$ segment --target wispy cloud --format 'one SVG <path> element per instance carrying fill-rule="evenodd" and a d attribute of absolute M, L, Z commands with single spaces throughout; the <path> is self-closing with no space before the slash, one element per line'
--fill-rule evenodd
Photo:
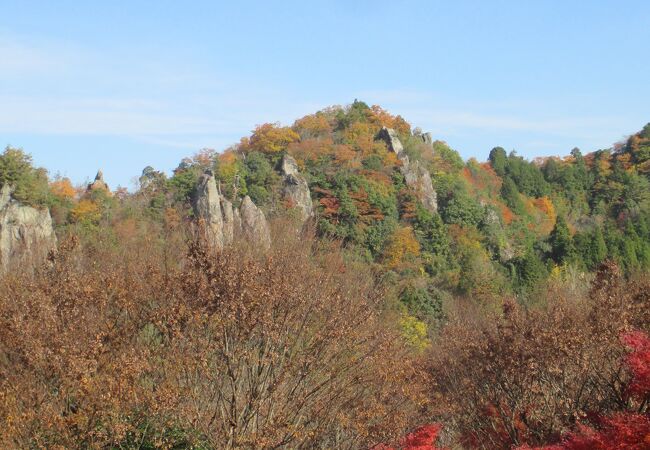
<path fill-rule="evenodd" d="M 622 138 L 624 133 L 629 132 L 630 124 L 635 122 L 634 118 L 619 115 L 615 116 L 600 111 L 577 111 L 565 112 L 560 108 L 561 102 L 532 98 L 526 99 L 502 99 L 491 102 L 483 100 L 472 101 L 451 99 L 438 92 L 407 89 L 396 89 L 384 91 L 369 91 L 361 93 L 360 97 L 382 105 L 390 109 L 394 113 L 398 112 L 412 123 L 439 136 L 453 137 L 462 142 L 472 140 L 475 135 L 494 136 L 510 135 L 521 138 L 520 145 L 528 150 L 557 149 L 559 142 L 568 140 L 590 147 L 604 147 Z M 529 146 L 524 143 L 533 136 L 536 142 Z"/>
<path fill-rule="evenodd" d="M 0 34 L 0 71 L 4 77 L 24 76 L 26 74 L 31 74 L 63 67 L 64 61 L 61 55 L 55 56 L 48 52 L 46 48 L 40 48 L 12 39 L 5 35 Z"/>
<path fill-rule="evenodd" d="M 266 89 L 261 85 L 245 85 L 237 80 L 229 83 L 203 67 L 178 66 L 173 62 L 140 58 L 136 55 L 122 55 L 118 58 L 96 54 L 78 47 L 72 52 L 63 45 L 30 41 L 4 34 L 0 36 L 0 132 L 7 133 L 74 135 L 108 135 L 128 137 L 172 147 L 184 147 L 189 144 L 200 146 L 223 142 L 230 133 L 245 133 L 258 123 L 274 120 L 292 120 L 297 115 L 308 112 L 303 102 L 291 101 L 291 96 L 273 89 Z M 60 66 L 62 70 L 49 70 Z M 217 135 L 222 137 L 218 139 L 210 138 Z"/>
<path fill-rule="evenodd" d="M 0 132 L 63 135 L 104 135 L 129 137 L 140 141 L 173 148 L 225 147 L 260 123 L 278 120 L 288 124 L 296 118 L 332 103 L 331 97 L 320 103 L 316 100 L 326 95 L 321 92 L 306 93 L 290 92 L 263 84 L 263 80 L 252 83 L 197 65 L 178 65 L 175 61 L 155 60 L 137 53 L 122 55 L 102 55 L 79 46 L 70 46 L 64 43 L 38 41 L 0 32 Z M 444 138 L 456 137 L 460 143 L 477 135 L 526 135 L 531 149 L 567 138 L 603 145 L 620 139 L 633 120 L 585 111 L 565 113 L 543 99 L 457 100 L 436 90 L 406 89 L 353 91 L 345 101 L 357 98 L 384 106 L 394 113 L 399 113 L 413 124 Z"/>

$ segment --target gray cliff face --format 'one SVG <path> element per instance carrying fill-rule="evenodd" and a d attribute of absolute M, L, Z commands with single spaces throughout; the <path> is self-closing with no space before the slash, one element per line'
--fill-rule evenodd
<path fill-rule="evenodd" d="M 497 235 L 501 236 L 505 236 L 503 225 L 496 211 L 491 207 L 490 207 L 486 201 L 480 199 L 480 205 L 484 208 L 486 212 L 484 221 L 486 226 L 490 227 L 497 230 Z M 511 244 L 504 238 L 497 242 L 497 246 L 500 260 L 504 263 L 514 258 L 515 254 Z"/>
<path fill-rule="evenodd" d="M 0 191 L 0 272 L 7 271 L 10 267 L 24 263 L 34 263 L 45 259 L 48 252 L 56 248 L 56 236 L 52 224 L 52 220 L 48 209 L 41 210 L 19 203 L 11 198 L 12 189 L 6 184 Z"/>
<path fill-rule="evenodd" d="M 424 144 L 431 146 L 433 146 L 433 142 L 431 133 L 429 132 L 427 132 L 420 135 L 420 136 Z"/>
<path fill-rule="evenodd" d="M 199 180 L 197 187 L 193 206 L 194 212 L 200 228 L 206 240 L 213 246 L 221 250 L 226 244 L 224 234 L 224 218 L 222 213 L 220 197 L 214 177 L 211 172 L 206 172 Z"/>
<path fill-rule="evenodd" d="M 270 230 L 263 212 L 257 208 L 249 197 L 245 197 L 240 208 L 236 208 L 219 192 L 213 173 L 208 170 L 199 180 L 193 205 L 194 212 L 201 230 L 209 244 L 219 250 L 231 244 L 240 235 L 254 245 L 260 245 L 267 250 L 271 246 Z"/>
<path fill-rule="evenodd" d="M 403 146 L 400 140 L 396 131 L 392 129 L 383 126 L 379 133 L 378 137 L 386 142 L 388 149 L 396 154 L 400 160 L 406 159 L 408 162 L 408 156 L 404 152 Z"/>
<path fill-rule="evenodd" d="M 282 192 L 283 198 L 298 210 L 301 224 L 303 224 L 313 216 L 313 205 L 310 192 L 307 181 L 299 172 L 297 164 L 294 158 L 289 155 L 285 155 L 281 163 L 281 173 L 283 176 L 283 183 Z"/>
<path fill-rule="evenodd" d="M 242 234 L 248 242 L 266 249 L 270 249 L 271 241 L 270 229 L 264 214 L 252 201 L 248 195 L 243 199 L 240 210 Z"/>
<path fill-rule="evenodd" d="M 415 191 L 419 199 L 422 203 L 430 212 L 437 212 L 437 195 L 432 183 L 432 180 L 429 171 L 418 161 L 411 162 L 408 156 L 405 152 L 402 144 L 396 132 L 392 129 L 384 127 L 380 130 L 378 137 L 385 141 L 390 151 L 394 152 L 402 164 L 400 170 L 405 179 L 406 184 Z M 431 139 L 430 133 L 421 136 L 426 136 Z M 424 137 L 422 141 L 427 142 Z"/>
<path fill-rule="evenodd" d="M 221 195 L 220 194 L 219 198 L 221 206 L 221 212 L 223 220 L 223 230 L 224 244 L 228 245 L 233 242 L 235 237 L 239 232 L 240 224 L 236 224 L 236 218 L 235 211 L 231 202 Z"/>

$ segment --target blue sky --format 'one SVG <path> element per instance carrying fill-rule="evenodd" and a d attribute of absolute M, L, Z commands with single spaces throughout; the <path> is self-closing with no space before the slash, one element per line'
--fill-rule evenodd
<path fill-rule="evenodd" d="M 650 2 L 644 1 L 374 1 L 120 1 L 59 1 L 0 0 L 0 145 L 12 144 L 33 154 L 36 163 L 81 183 L 101 167 L 109 184 L 128 186 L 146 164 L 168 172 L 182 159 L 205 147 L 221 150 L 248 133 L 258 123 L 279 121 L 285 124 L 328 105 L 349 103 L 356 98 L 382 106 L 454 146 L 465 158 L 473 156 L 484 161 L 491 147 L 499 145 L 529 157 L 568 153 L 575 145 L 586 151 L 610 146 L 650 121 Z"/>

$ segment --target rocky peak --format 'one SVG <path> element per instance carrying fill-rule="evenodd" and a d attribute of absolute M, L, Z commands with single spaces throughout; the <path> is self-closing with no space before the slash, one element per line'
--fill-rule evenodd
<path fill-rule="evenodd" d="M 209 244 L 220 250 L 231 244 L 236 237 L 241 234 L 246 240 L 256 245 L 260 245 L 267 250 L 271 246 L 270 230 L 264 214 L 252 201 L 247 195 L 244 199 L 239 209 L 235 208 L 219 191 L 212 170 L 207 170 L 199 179 L 193 204 L 194 213 L 201 231 Z"/>
<path fill-rule="evenodd" d="M 299 175 L 299 169 L 296 161 L 290 154 L 285 154 L 281 162 L 281 171 L 284 176 L 295 175 Z"/>
<path fill-rule="evenodd" d="M 431 132 L 421 133 L 420 137 L 425 145 L 433 146 L 433 141 Z"/>
<path fill-rule="evenodd" d="M 12 198 L 13 189 L 6 183 L 0 190 L 0 272 L 4 272 L 14 265 L 19 265 L 23 263 L 34 263 L 45 258 L 48 252 L 56 248 L 56 239 L 49 210 L 36 208 L 22 204 Z"/>
<path fill-rule="evenodd" d="M 269 249 L 271 244 L 270 228 L 264 214 L 253 202 L 249 196 L 245 196 L 240 207 L 241 225 L 243 234 L 247 241 L 251 243 L 259 246 L 265 249 Z"/>
<path fill-rule="evenodd" d="M 406 184 L 414 191 L 426 209 L 432 212 L 437 212 L 437 195 L 434 189 L 429 171 L 418 161 L 411 162 L 407 155 L 396 131 L 386 127 L 382 127 L 377 137 L 385 141 L 389 150 L 396 154 L 401 163 L 400 170 L 405 179 Z"/>
<path fill-rule="evenodd" d="M 207 241 L 212 245 L 220 249 L 225 246 L 223 224 L 223 215 L 221 211 L 221 202 L 215 179 L 212 172 L 208 170 L 199 178 L 193 205 L 194 212 L 199 226 Z"/>
<path fill-rule="evenodd" d="M 378 138 L 385 141 L 387 145 L 389 150 L 395 153 L 400 160 L 403 156 L 408 159 L 408 156 L 404 153 L 404 149 L 402 144 L 396 131 L 392 129 L 383 126 L 378 135 Z"/>
<path fill-rule="evenodd" d="M 103 190 L 109 194 L 111 193 L 109 187 L 104 180 L 103 175 L 101 168 L 97 173 L 95 178 L 93 182 L 89 184 L 87 189 L 88 191 Z"/>
<path fill-rule="evenodd" d="M 283 177 L 283 181 L 282 194 L 284 199 L 291 207 L 296 208 L 299 213 L 299 218 L 302 225 L 313 216 L 313 205 L 308 184 L 305 178 L 300 174 L 298 166 L 294 158 L 286 153 L 281 162 L 281 173 Z"/>

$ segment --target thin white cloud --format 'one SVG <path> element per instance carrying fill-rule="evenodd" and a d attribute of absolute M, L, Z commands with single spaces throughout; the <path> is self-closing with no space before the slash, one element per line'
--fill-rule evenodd
<path fill-rule="evenodd" d="M 555 107 L 540 101 L 527 101 L 521 100 L 513 101 L 501 100 L 492 104 L 478 101 L 472 104 L 464 104 L 444 98 L 440 93 L 407 89 L 397 89 L 384 91 L 367 91 L 362 93 L 362 99 L 368 99 L 387 108 L 394 113 L 398 113 L 415 125 L 433 131 L 438 131 L 450 135 L 464 135 L 477 132 L 517 132 L 540 133 L 556 136 L 594 139 L 594 137 L 605 136 L 611 137 L 615 130 L 623 130 L 635 121 L 628 117 L 601 115 L 584 115 L 552 113 Z"/>
<path fill-rule="evenodd" d="M 103 55 L 61 42 L 38 42 L 0 33 L 0 132 L 69 135 L 105 135 L 129 137 L 167 147 L 196 149 L 207 146 L 222 148 L 236 141 L 236 137 L 248 133 L 256 124 L 278 120 L 288 125 L 295 119 L 332 103 L 332 98 L 318 105 L 312 99 L 325 96 L 325 92 L 311 93 L 309 98 L 297 100 L 294 93 L 280 91 L 271 86 L 253 85 L 239 79 L 229 83 L 205 68 L 161 60 L 151 60 L 147 54 Z M 613 142 L 621 137 L 621 131 L 629 131 L 630 118 L 560 113 L 552 113 L 559 106 L 522 99 L 467 103 L 448 98 L 439 92 L 410 89 L 365 90 L 344 98 L 345 104 L 355 98 L 377 104 L 403 116 L 413 124 L 444 138 L 494 134 L 536 134 L 535 139 L 558 138 L 562 137 L 591 142 Z"/>
<path fill-rule="evenodd" d="M 74 61 L 74 53 L 70 48 L 46 42 L 35 43 L 31 40 L 0 32 L 0 80 L 26 76 L 46 74 L 50 76 L 57 72 L 62 71 Z"/>

